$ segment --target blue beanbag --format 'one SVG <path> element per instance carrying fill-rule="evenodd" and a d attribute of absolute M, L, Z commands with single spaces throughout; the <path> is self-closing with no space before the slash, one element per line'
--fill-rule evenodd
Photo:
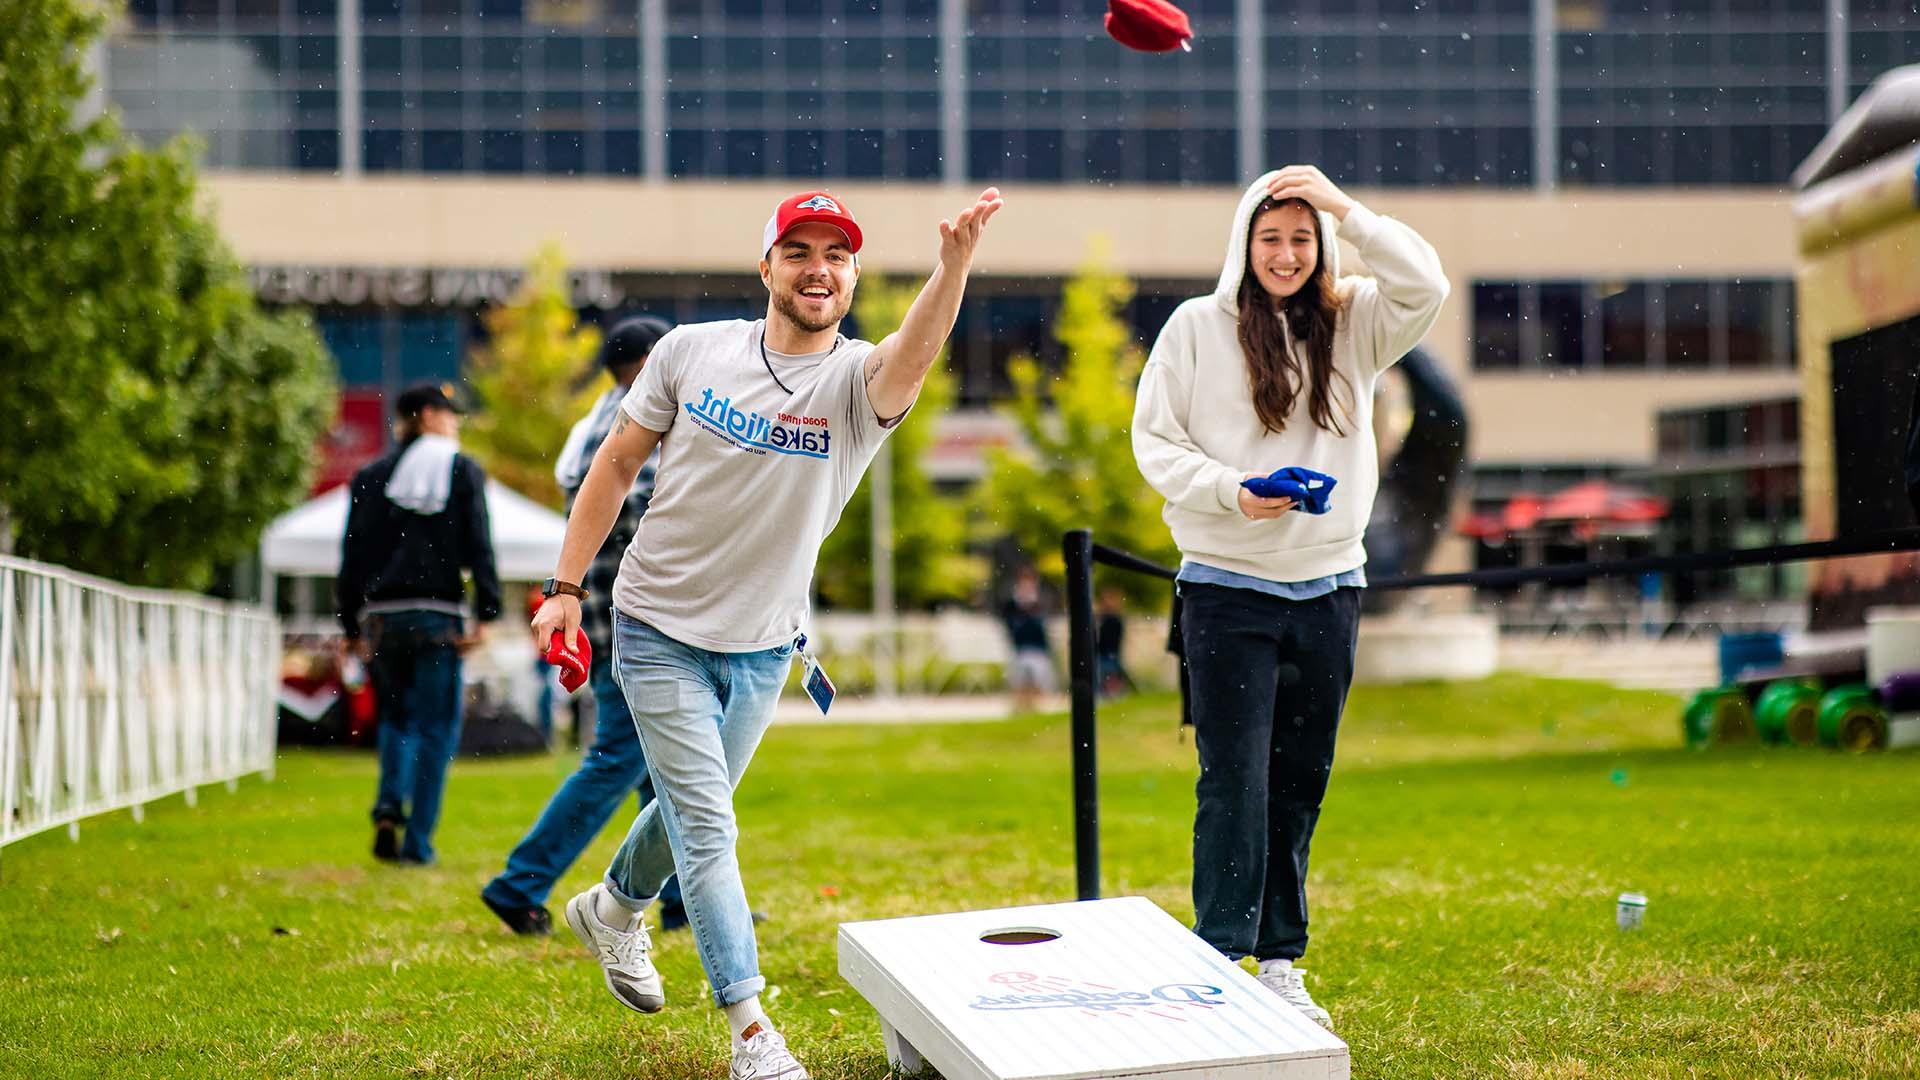
<path fill-rule="evenodd" d="M 1283 467 L 1264 477 L 1253 477 L 1242 481 L 1242 485 L 1255 495 L 1264 498 L 1284 497 L 1294 499 L 1298 509 L 1310 514 L 1326 514 L 1330 508 L 1330 495 L 1337 482 L 1334 477 L 1303 467 Z"/>

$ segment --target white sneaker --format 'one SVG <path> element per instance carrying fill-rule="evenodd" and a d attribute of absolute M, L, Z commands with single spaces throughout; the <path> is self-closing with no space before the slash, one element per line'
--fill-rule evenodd
<path fill-rule="evenodd" d="M 631 930 L 609 926 L 598 916 L 596 902 L 600 893 L 605 891 L 605 883 L 596 883 L 593 887 L 571 899 L 564 908 L 566 921 L 577 937 L 599 960 L 608 990 L 626 1007 L 644 1013 L 658 1012 L 665 1006 L 662 981 L 650 958 L 650 938 L 644 921 L 638 921 Z"/>
<path fill-rule="evenodd" d="M 1332 1032 L 1330 1014 L 1313 1000 L 1304 984 L 1303 972 L 1297 968 L 1287 967 L 1273 969 L 1256 975 L 1257 981 L 1321 1026 Z"/>
<path fill-rule="evenodd" d="M 789 1050 L 783 1037 L 762 1021 L 761 1029 L 734 1052 L 730 1072 L 730 1080 L 809 1080 L 809 1075 Z"/>

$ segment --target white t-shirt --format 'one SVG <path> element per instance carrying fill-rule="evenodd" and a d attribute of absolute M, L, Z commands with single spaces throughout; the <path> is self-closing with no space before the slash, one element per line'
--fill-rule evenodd
<path fill-rule="evenodd" d="M 889 430 L 875 415 L 865 391 L 864 364 L 875 345 L 842 337 L 829 352 L 794 357 L 763 350 L 763 320 L 682 325 L 660 339 L 621 407 L 641 426 L 664 433 L 655 495 L 621 564 L 612 599 L 618 610 L 681 642 L 718 652 L 750 652 L 793 641 L 808 613 L 811 581 L 818 552 Z"/>

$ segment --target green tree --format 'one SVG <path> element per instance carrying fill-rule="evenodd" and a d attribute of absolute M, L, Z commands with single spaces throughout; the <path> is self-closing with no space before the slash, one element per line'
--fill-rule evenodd
<path fill-rule="evenodd" d="M 1011 538 L 1045 576 L 1059 583 L 1064 572 L 1060 538 L 1070 528 L 1089 528 L 1098 542 L 1165 563 L 1177 560 L 1177 551 L 1159 513 L 1164 501 L 1143 479 L 1133 457 L 1129 432 L 1138 377 L 1145 357 L 1119 313 L 1133 296 L 1134 284 L 1107 269 L 1106 243 L 1096 240 L 1086 261 L 1066 283 L 1052 333 L 1065 348 L 1064 368 L 1051 378 L 1032 357 L 1015 357 L 1009 368 L 1016 395 L 1002 410 L 1016 423 L 1023 444 L 989 453 L 988 475 L 975 493 L 974 508 L 988 538 Z M 1165 597 L 1165 587 L 1156 580 L 1126 573 L 1112 579 L 1138 601 Z"/>
<path fill-rule="evenodd" d="M 217 567 L 252 550 L 265 523 L 301 498 L 312 474 L 312 447 L 331 419 L 335 397 L 331 363 L 304 315 L 263 313 L 255 304 L 243 273 L 198 205 L 193 146 L 180 139 L 152 151 L 129 144 L 110 115 L 79 119 L 75 109 L 91 82 L 78 61 L 102 31 L 102 15 L 71 0 L 0 0 L 0 25 L 8 26 L 6 59 L 0 67 L 0 407 L 0 539 L 20 553 L 137 584 L 204 588 Z"/>
<path fill-rule="evenodd" d="M 903 608 L 926 608 L 942 602 L 962 602 L 970 598 L 984 578 L 984 561 L 966 552 L 967 514 L 964 499 L 940 494 L 923 466 L 924 458 L 957 394 L 944 349 L 931 368 L 911 416 L 888 438 L 892 479 L 891 484 L 896 603 Z M 838 524 L 823 545 L 815 576 L 815 590 L 825 602 L 840 607 L 865 608 L 872 598 L 872 473 L 857 489 Z M 899 327 L 919 289 L 918 282 L 885 280 L 876 276 L 863 279 L 857 290 L 854 313 L 861 334 L 875 342 Z"/>
<path fill-rule="evenodd" d="M 537 253 L 515 298 L 484 315 L 489 340 L 473 354 L 468 374 L 482 408 L 464 428 L 462 442 L 494 479 L 558 511 L 565 499 L 553 476 L 554 464 L 571 429 L 607 384 L 603 378 L 576 388 L 581 373 L 588 370 L 600 347 L 601 333 L 593 324 L 582 325 L 570 301 L 565 260 L 558 249 L 549 245 Z"/>

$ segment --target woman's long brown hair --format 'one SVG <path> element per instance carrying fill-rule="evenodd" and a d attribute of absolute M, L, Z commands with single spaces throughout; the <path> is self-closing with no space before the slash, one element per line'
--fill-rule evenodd
<path fill-rule="evenodd" d="M 1258 281 L 1250 258 L 1254 225 L 1262 214 L 1290 203 L 1311 207 L 1302 200 L 1262 200 L 1250 217 L 1245 264 L 1237 298 L 1237 333 L 1248 364 L 1254 409 L 1268 433 L 1283 431 L 1305 383 L 1308 415 L 1314 424 L 1340 437 L 1348 434 L 1341 418 L 1351 419 L 1349 408 L 1341 407 L 1337 417 L 1331 382 L 1337 376 L 1352 395 L 1351 382 L 1333 367 L 1334 335 L 1342 305 L 1325 255 L 1328 238 L 1323 235 L 1318 213 L 1311 214 L 1319 255 L 1310 280 L 1295 293 L 1277 302 Z M 1303 345 L 1307 360 L 1304 373 L 1297 351 L 1287 348 L 1289 331 L 1293 340 Z"/>

